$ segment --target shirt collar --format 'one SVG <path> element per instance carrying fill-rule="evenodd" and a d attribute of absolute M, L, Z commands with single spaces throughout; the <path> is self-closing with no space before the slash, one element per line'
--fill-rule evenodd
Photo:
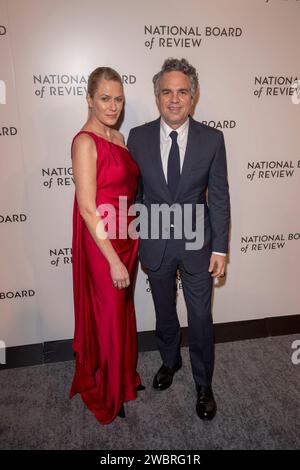
<path fill-rule="evenodd" d="M 162 117 L 161 117 L 160 121 L 160 125 L 161 133 L 162 137 L 167 140 L 169 137 L 170 132 L 171 132 L 175 129 L 173 129 L 164 121 Z M 178 137 L 180 137 L 186 133 L 184 132 L 187 132 L 189 125 L 189 120 L 190 122 L 189 116 L 186 121 L 178 128 L 176 130 L 177 134 L 178 132 Z"/>

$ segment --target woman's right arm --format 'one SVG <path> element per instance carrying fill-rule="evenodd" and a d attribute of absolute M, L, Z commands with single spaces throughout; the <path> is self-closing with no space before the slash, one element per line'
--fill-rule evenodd
<path fill-rule="evenodd" d="M 97 212 L 96 203 L 96 176 L 97 152 L 95 144 L 92 138 L 86 134 L 82 134 L 75 139 L 72 148 L 72 160 L 73 174 L 75 185 L 76 197 L 80 213 L 93 239 L 109 263 L 112 280 L 115 287 L 122 288 L 127 287 L 130 283 L 128 272 L 112 245 L 108 237 L 105 238 L 97 236 L 97 232 L 105 233 L 104 225 L 100 217 Z"/>

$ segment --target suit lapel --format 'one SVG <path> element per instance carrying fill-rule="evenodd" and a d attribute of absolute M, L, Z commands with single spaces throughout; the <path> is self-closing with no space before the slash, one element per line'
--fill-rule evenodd
<path fill-rule="evenodd" d="M 155 172 L 157 176 L 157 181 L 164 195 L 164 199 L 170 204 L 172 203 L 172 198 L 164 175 L 161 157 L 160 144 L 160 118 L 154 122 L 151 143 L 152 147 L 152 151 L 153 161 Z"/>

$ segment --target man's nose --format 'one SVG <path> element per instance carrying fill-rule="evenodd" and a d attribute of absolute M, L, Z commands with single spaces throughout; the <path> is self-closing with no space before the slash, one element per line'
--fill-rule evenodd
<path fill-rule="evenodd" d="M 179 101 L 179 94 L 175 92 L 176 93 L 173 93 L 171 97 L 171 101 L 176 103 L 177 102 Z"/>

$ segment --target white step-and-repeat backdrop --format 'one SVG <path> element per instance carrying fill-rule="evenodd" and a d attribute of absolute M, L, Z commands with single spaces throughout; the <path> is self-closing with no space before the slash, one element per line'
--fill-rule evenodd
<path fill-rule="evenodd" d="M 73 310 L 71 264 L 71 226 L 74 189 L 71 170 L 70 145 L 73 136 L 82 126 L 87 116 L 85 97 L 88 74 L 98 66 L 113 66 L 123 77 L 126 96 L 126 112 L 121 131 L 127 136 L 130 128 L 157 117 L 151 79 L 167 57 L 187 58 L 198 70 L 202 93 L 194 117 L 224 132 L 227 147 L 232 214 L 230 261 L 226 281 L 214 290 L 214 321 L 218 323 L 300 313 L 299 276 L 300 228 L 299 190 L 300 174 L 300 98 L 295 89 L 300 78 L 299 52 L 300 34 L 300 0 L 154 0 L 150 1 L 132 0 L 115 1 L 91 0 L 0 0 L 0 165 L 0 251 L 1 261 L 0 284 L 0 337 L 8 347 L 71 338 L 73 334 Z M 146 276 L 139 270 L 135 295 L 138 331 L 154 330 L 153 304 Z M 186 311 L 180 289 L 179 312 L 182 325 L 186 325 Z"/>

